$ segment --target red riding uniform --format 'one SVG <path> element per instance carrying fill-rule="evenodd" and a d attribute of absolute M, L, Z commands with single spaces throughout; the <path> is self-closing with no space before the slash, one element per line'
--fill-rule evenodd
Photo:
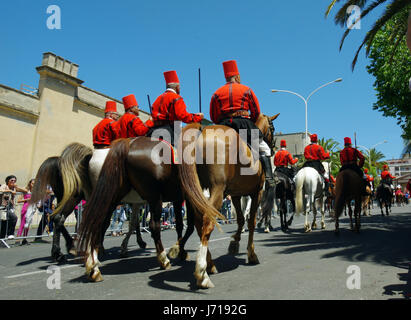
<path fill-rule="evenodd" d="M 275 154 L 274 159 L 274 165 L 277 167 L 287 167 L 289 163 L 290 164 L 293 165 L 298 162 L 298 158 L 293 158 L 291 154 L 288 150 L 285 149 L 286 145 L 285 140 L 281 140 L 281 146 L 282 148 Z"/>
<path fill-rule="evenodd" d="M 392 183 L 392 179 L 395 179 L 396 177 L 391 175 L 388 169 L 388 167 L 389 166 L 385 165 L 383 166 L 383 170 L 381 174 L 381 178 L 384 182 L 384 180 L 390 183 L 390 184 Z M 390 181 L 391 179 L 391 183 Z"/>
<path fill-rule="evenodd" d="M 153 126 L 153 122 L 151 120 L 147 120 L 144 124 L 138 116 L 138 105 L 134 95 L 130 95 L 123 98 L 123 102 L 126 113 L 118 120 L 116 127 L 116 138 L 124 138 L 140 136 L 144 136 L 149 130 Z M 132 110 L 137 110 L 133 112 Z"/>
<path fill-rule="evenodd" d="M 116 138 L 115 129 L 116 118 L 118 117 L 116 106 L 116 102 L 112 101 L 107 101 L 105 109 L 105 118 L 98 123 L 93 129 L 92 133 L 93 139 L 93 145 L 96 149 L 101 148 L 108 148 L 113 140 Z"/>

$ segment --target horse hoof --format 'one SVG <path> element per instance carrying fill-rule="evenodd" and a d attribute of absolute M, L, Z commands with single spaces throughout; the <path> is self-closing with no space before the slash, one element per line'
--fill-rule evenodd
<path fill-rule="evenodd" d="M 55 258 L 55 260 L 58 264 L 59 265 L 65 264 L 67 263 L 67 259 L 65 255 L 61 254 L 59 255 Z"/>
<path fill-rule="evenodd" d="M 252 265 L 256 265 L 260 263 L 259 262 L 257 255 L 255 253 L 253 254 L 252 255 L 248 257 L 248 264 Z"/>
<path fill-rule="evenodd" d="M 233 241 L 231 241 L 229 247 L 228 251 L 230 255 L 235 255 L 239 253 L 239 242 Z"/>
<path fill-rule="evenodd" d="M 210 274 L 217 274 L 218 272 L 218 271 L 215 265 L 214 264 L 211 268 L 207 268 L 207 273 Z"/>
<path fill-rule="evenodd" d="M 178 256 L 181 261 L 188 261 L 190 257 L 189 258 L 189 254 L 184 250 L 181 250 Z"/>
<path fill-rule="evenodd" d="M 321 228 L 322 230 L 326 229 L 326 227 L 324 223 L 323 223 Z"/>
<path fill-rule="evenodd" d="M 267 228 L 265 228 L 264 232 L 266 233 L 270 233 L 270 230 L 268 226 Z"/>
<path fill-rule="evenodd" d="M 163 264 L 161 264 L 161 269 L 163 270 L 167 270 L 171 269 L 171 265 L 170 261 L 167 261 Z"/>
<path fill-rule="evenodd" d="M 147 243 L 143 241 L 142 242 L 138 242 L 138 244 L 141 249 L 145 249 L 147 245 Z"/>
<path fill-rule="evenodd" d="M 100 271 L 98 270 L 99 271 L 94 271 L 92 270 L 88 276 L 88 279 L 92 282 L 100 282 L 104 280 L 102 276 Z"/>
<path fill-rule="evenodd" d="M 214 288 L 215 287 L 214 285 L 209 278 L 206 278 L 202 280 L 197 280 L 197 286 L 200 288 L 206 289 L 210 288 Z"/>
<path fill-rule="evenodd" d="M 77 250 L 75 248 L 71 248 L 68 252 L 70 252 L 68 253 L 74 256 L 77 256 Z"/>
<path fill-rule="evenodd" d="M 179 254 L 180 248 L 179 250 L 179 246 L 180 245 L 176 244 L 175 245 L 171 247 L 167 254 L 170 258 L 175 259 Z"/>
<path fill-rule="evenodd" d="M 317 225 L 314 223 L 311 228 L 313 230 L 317 229 Z"/>

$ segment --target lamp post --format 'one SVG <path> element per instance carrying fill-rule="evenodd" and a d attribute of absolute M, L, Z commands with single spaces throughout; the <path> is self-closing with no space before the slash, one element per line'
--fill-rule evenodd
<path fill-rule="evenodd" d="M 369 149 L 367 147 L 360 145 L 357 146 L 363 148 L 368 151 L 368 157 L 370 167 L 371 165 L 371 157 L 370 150 L 375 148 L 376 146 L 381 144 L 386 143 L 389 141 L 386 140 L 382 141 L 374 145 Z"/>
<path fill-rule="evenodd" d="M 307 144 L 308 138 L 308 101 L 313 94 L 322 88 L 333 83 L 342 81 L 342 78 L 339 78 L 335 80 L 324 84 L 313 91 L 309 94 L 307 98 L 305 98 L 301 95 L 295 92 L 287 90 L 272 89 L 271 91 L 274 92 L 282 92 L 294 94 L 303 100 L 305 104 L 305 145 Z"/>

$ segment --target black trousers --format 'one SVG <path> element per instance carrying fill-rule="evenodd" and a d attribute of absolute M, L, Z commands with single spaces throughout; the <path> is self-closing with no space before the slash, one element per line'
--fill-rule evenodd
<path fill-rule="evenodd" d="M 280 172 L 284 174 L 288 177 L 289 177 L 291 181 L 292 181 L 294 177 L 294 173 L 293 169 L 286 167 L 276 167 L 275 171 L 276 171 Z"/>
<path fill-rule="evenodd" d="M 159 126 L 150 128 L 146 135 L 148 137 L 152 137 L 156 130 L 165 130 L 169 133 L 169 137 L 165 137 L 160 134 L 158 131 L 155 135 L 155 137 L 159 138 L 168 142 L 173 146 L 174 146 L 174 131 L 173 124 L 166 124 L 168 125 Z"/>
<path fill-rule="evenodd" d="M 325 170 L 320 160 L 315 160 L 311 161 L 306 161 L 303 166 L 304 167 L 311 167 L 315 169 L 323 176 L 325 172 Z"/>
<path fill-rule="evenodd" d="M 350 169 L 356 172 L 361 178 L 362 179 L 364 178 L 364 174 L 360 167 L 358 165 L 352 164 L 346 164 L 348 165 L 344 165 L 340 168 L 339 172 L 344 171 L 342 170 Z"/>
<path fill-rule="evenodd" d="M 16 224 L 18 219 L 15 213 L 10 211 L 8 211 L 7 216 L 7 220 L 3 221 L 1 221 L 0 234 L 0 239 L 6 238 L 6 237 L 10 235 L 14 235 L 15 229 Z"/>

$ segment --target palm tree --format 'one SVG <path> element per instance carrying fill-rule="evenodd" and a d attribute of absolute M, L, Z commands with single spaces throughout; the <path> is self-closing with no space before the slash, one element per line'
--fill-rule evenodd
<path fill-rule="evenodd" d="M 411 139 L 404 139 L 404 148 L 401 154 L 401 158 L 403 158 L 408 154 L 409 157 L 411 157 Z"/>
<path fill-rule="evenodd" d="M 328 139 L 323 138 L 319 139 L 318 144 L 322 146 L 327 153 L 327 149 L 330 153 L 330 159 L 328 160 L 330 164 L 330 170 L 334 177 L 337 175 L 340 168 L 341 167 L 339 155 L 340 144 L 336 141 L 333 139 Z"/>
<path fill-rule="evenodd" d="M 375 35 L 389 20 L 398 15 L 401 15 L 401 23 L 397 23 L 396 27 L 393 31 L 393 35 L 392 39 L 398 39 L 396 40 L 395 49 L 402 40 L 405 41 L 407 32 L 407 23 L 408 13 L 411 8 L 411 0 L 376 0 L 372 1 L 362 0 L 345 0 L 344 4 L 336 14 L 334 20 L 336 24 L 344 27 L 347 17 L 347 10 L 352 5 L 356 5 L 362 9 L 361 14 L 355 23 L 366 16 L 376 8 L 381 5 L 386 4 L 385 10 L 380 18 L 375 23 L 371 29 L 367 33 L 357 51 L 352 63 L 352 70 L 354 70 L 359 54 L 364 45 L 366 45 L 366 53 L 368 57 Z M 341 2 L 341 0 L 332 0 L 327 9 L 325 14 L 327 18 L 330 12 L 337 2 Z M 341 50 L 345 40 L 352 29 L 348 28 L 346 29 L 340 43 L 340 50 Z M 395 52 L 394 48 L 390 60 Z"/>
<path fill-rule="evenodd" d="M 378 151 L 374 148 L 371 148 L 373 149 L 362 151 L 364 150 L 361 150 L 365 158 L 364 167 L 364 168 L 368 168 L 370 174 L 378 178 L 379 174 L 379 171 L 381 171 L 382 167 L 387 162 L 381 161 L 385 156 L 382 152 Z"/>

